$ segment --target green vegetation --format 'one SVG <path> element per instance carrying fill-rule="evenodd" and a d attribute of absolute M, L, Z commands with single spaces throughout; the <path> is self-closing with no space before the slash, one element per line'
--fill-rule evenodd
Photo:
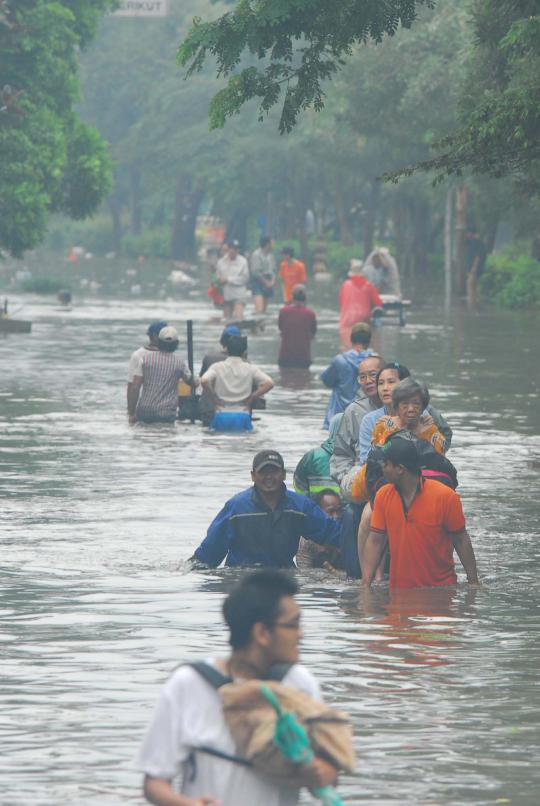
<path fill-rule="evenodd" d="M 486 269 L 481 278 L 480 289 L 483 297 L 502 307 L 514 309 L 527 309 L 540 308 L 540 262 L 530 256 L 518 253 L 514 247 L 488 258 Z"/>
<path fill-rule="evenodd" d="M 110 162 L 105 145 L 96 130 L 80 121 L 72 108 L 78 97 L 77 64 L 79 50 L 86 47 L 95 32 L 101 15 L 112 4 L 111 0 L 27 0 L 19 3 L 0 2 L 0 128 L 0 248 L 17 256 L 42 241 L 50 212 L 60 211 L 75 218 L 82 218 L 93 212 L 110 189 Z"/>
<path fill-rule="evenodd" d="M 42 294 L 56 294 L 62 289 L 68 289 L 66 281 L 60 278 L 57 278 L 46 276 L 24 280 L 22 284 L 22 289 L 27 292 Z"/>

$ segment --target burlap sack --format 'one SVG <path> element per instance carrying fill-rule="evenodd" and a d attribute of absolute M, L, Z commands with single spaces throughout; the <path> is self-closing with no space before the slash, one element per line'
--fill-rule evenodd
<path fill-rule="evenodd" d="M 294 782 L 298 779 L 298 765 L 287 760 L 273 741 L 277 715 L 274 709 L 261 692 L 262 681 L 256 680 L 238 684 L 226 684 L 218 690 L 223 702 L 226 722 L 237 746 L 238 753 L 252 762 L 255 768 L 267 775 Z M 355 758 L 352 743 L 352 729 L 347 715 L 343 712 L 332 709 L 304 693 L 280 683 L 265 681 L 265 685 L 275 694 L 283 710 L 294 714 L 307 731 L 314 753 L 332 763 L 340 770 L 352 772 L 355 766 Z"/>

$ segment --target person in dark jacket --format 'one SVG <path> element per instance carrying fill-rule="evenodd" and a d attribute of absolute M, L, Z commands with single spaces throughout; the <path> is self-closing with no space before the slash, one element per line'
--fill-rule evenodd
<path fill-rule="evenodd" d="M 281 344 L 277 363 L 281 367 L 308 368 L 311 364 L 311 343 L 316 333 L 317 327 L 316 313 L 306 305 L 306 296 L 305 285 L 296 285 L 292 292 L 292 301 L 280 309 L 278 323 L 281 336 Z"/>
<path fill-rule="evenodd" d="M 232 497 L 212 522 L 205 538 L 191 559 L 194 566 L 218 567 L 224 559 L 227 566 L 242 566 L 293 567 L 301 536 L 322 545 L 339 546 L 341 535 L 340 523 L 327 515 L 311 499 L 288 490 L 284 483 L 286 472 L 282 456 L 274 450 L 263 450 L 254 457 L 251 475 L 254 486 Z"/>

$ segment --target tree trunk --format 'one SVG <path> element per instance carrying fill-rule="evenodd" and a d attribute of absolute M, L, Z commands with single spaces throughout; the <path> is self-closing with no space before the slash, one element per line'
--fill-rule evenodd
<path fill-rule="evenodd" d="M 377 218 L 377 214 L 381 190 L 380 182 L 374 178 L 371 183 L 367 208 L 364 220 L 364 235 L 363 239 L 364 251 L 364 260 L 373 249 L 374 244 L 375 224 Z"/>
<path fill-rule="evenodd" d="M 444 301 L 445 311 L 449 311 L 451 306 L 452 292 L 452 219 L 453 197 L 453 188 L 448 188 L 446 196 L 444 223 L 444 275 L 445 279 L 444 292 Z"/>
<path fill-rule="evenodd" d="M 455 235 L 455 256 L 456 270 L 455 274 L 456 286 L 456 292 L 458 296 L 462 296 L 465 291 L 465 241 L 466 223 L 467 201 L 467 188 L 464 184 L 456 189 L 456 212 Z"/>
<path fill-rule="evenodd" d="M 110 197 L 108 202 L 112 225 L 112 247 L 114 252 L 120 254 L 122 250 L 122 236 L 121 215 L 119 197 L 115 194 Z"/>
<path fill-rule="evenodd" d="M 130 170 L 130 219 L 131 233 L 138 235 L 141 233 L 142 225 L 141 197 L 141 177 L 139 168 L 133 165 Z"/>
<path fill-rule="evenodd" d="M 198 211 L 203 194 L 202 190 L 193 190 L 190 177 L 179 176 L 176 185 L 175 201 L 171 245 L 171 257 L 175 260 L 190 262 L 196 260 L 196 243 L 195 230 Z"/>
<path fill-rule="evenodd" d="M 338 220 L 340 241 L 343 245 L 352 245 L 352 239 L 349 224 L 349 220 L 346 208 L 346 204 L 342 188 L 341 178 L 337 175 L 336 175 L 334 187 L 334 196 L 337 220 Z"/>

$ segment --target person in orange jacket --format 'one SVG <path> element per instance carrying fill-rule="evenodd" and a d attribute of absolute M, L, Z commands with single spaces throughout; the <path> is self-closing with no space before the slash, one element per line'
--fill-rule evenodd
<path fill-rule="evenodd" d="M 281 251 L 282 258 L 280 265 L 279 275 L 283 283 L 283 298 L 285 303 L 290 303 L 293 297 L 292 293 L 295 285 L 304 285 L 307 281 L 307 274 L 305 264 L 300 260 L 294 258 L 294 250 L 290 247 L 284 247 Z"/>

